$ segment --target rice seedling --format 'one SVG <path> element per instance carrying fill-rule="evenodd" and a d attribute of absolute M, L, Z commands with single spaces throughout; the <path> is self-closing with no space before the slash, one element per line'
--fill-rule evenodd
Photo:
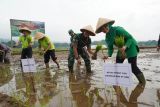
<path fill-rule="evenodd" d="M 100 44 L 99 43 L 96 47 L 94 54 L 92 57 L 93 60 L 96 60 L 97 58 L 97 53 L 102 49 L 102 45 Z"/>
<path fill-rule="evenodd" d="M 115 44 L 118 48 L 122 48 L 123 47 L 125 43 L 124 38 L 124 36 L 116 36 L 115 39 Z"/>

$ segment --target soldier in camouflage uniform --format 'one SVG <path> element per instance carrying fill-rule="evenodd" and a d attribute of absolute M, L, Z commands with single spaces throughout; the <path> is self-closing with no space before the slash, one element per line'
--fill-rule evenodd
<path fill-rule="evenodd" d="M 74 72 L 73 71 L 74 57 L 73 46 L 73 42 L 72 44 L 73 40 L 73 37 L 77 35 L 72 31 L 74 30 L 70 29 L 68 32 L 71 37 L 70 38 L 70 43 L 71 41 L 70 45 L 68 59 L 68 68 L 70 72 Z"/>
<path fill-rule="evenodd" d="M 94 54 L 91 49 L 91 38 L 88 36 L 95 36 L 95 34 L 92 27 L 90 25 L 85 27 L 81 29 L 80 29 L 82 33 L 77 34 L 74 36 L 73 37 L 71 40 L 73 41 L 71 43 L 72 47 L 70 49 L 70 55 L 69 53 L 68 63 L 69 71 L 72 72 L 73 72 L 74 59 L 76 59 L 79 65 L 81 64 L 81 61 L 79 57 L 80 56 L 82 57 L 85 63 L 86 69 L 86 70 L 89 74 L 91 71 L 90 56 L 89 58 L 88 52 L 93 55 L 94 55 Z"/>

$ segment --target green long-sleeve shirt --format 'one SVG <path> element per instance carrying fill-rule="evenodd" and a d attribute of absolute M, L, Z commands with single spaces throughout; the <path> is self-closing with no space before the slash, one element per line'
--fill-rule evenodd
<path fill-rule="evenodd" d="M 127 47 L 125 53 L 126 51 L 126 57 L 128 58 L 137 56 L 137 55 L 139 51 L 139 49 L 136 41 L 131 34 L 129 34 L 126 30 L 121 27 L 117 26 L 118 27 L 113 27 L 111 26 L 108 33 L 106 33 L 106 37 L 105 40 L 108 47 L 108 56 L 109 56 L 111 57 L 113 53 L 113 47 L 115 44 L 115 37 L 118 36 L 124 36 L 124 38 L 125 46 Z"/>

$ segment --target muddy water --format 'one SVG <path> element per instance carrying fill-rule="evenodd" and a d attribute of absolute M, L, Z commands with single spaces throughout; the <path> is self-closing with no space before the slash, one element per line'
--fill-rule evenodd
<path fill-rule="evenodd" d="M 104 85 L 103 78 L 103 66 L 104 62 L 102 61 L 100 57 L 96 60 L 91 61 L 91 64 L 93 72 L 92 74 L 87 74 L 84 67 L 84 63 L 79 67 L 75 64 L 74 68 L 74 72 L 75 73 L 71 74 L 67 72 L 67 53 L 57 53 L 61 67 L 62 68 L 58 70 L 53 62 L 50 63 L 51 69 L 47 71 L 43 63 L 43 59 L 39 58 L 39 56 L 35 56 L 37 64 L 37 73 L 22 73 L 19 61 L 17 60 L 19 56 L 15 56 L 10 67 L 1 66 L 0 91 L 0 107 L 60 107 L 160 107 L 160 53 L 150 51 L 146 50 L 140 53 L 138 59 L 138 65 L 146 77 L 147 83 L 145 87 L 140 86 L 137 80 L 133 74 L 133 81 L 134 83 L 132 87 L 128 88 L 120 87 L 116 87 Z M 114 63 L 115 58 L 115 54 L 112 56 L 114 57 L 109 59 L 106 63 Z M 127 61 L 124 62 L 127 63 Z"/>

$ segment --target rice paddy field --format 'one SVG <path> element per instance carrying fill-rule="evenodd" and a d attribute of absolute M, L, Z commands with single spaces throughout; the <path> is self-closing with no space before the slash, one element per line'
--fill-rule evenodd
<path fill-rule="evenodd" d="M 85 71 L 84 61 L 82 60 L 82 66 L 77 66 L 76 61 L 74 67 L 74 73 L 69 73 L 67 68 L 68 62 L 67 60 L 68 56 L 68 51 L 57 52 L 56 54 L 58 58 L 58 62 L 60 63 L 60 69 L 58 69 L 56 65 L 50 59 L 50 69 L 46 69 L 43 60 L 43 56 L 39 56 L 38 54 L 33 54 L 36 62 L 37 73 L 23 73 L 20 64 L 20 55 L 13 55 L 12 60 L 10 65 L 0 64 L 0 107 L 160 107 L 160 52 L 158 52 L 154 49 L 141 49 L 141 50 L 138 56 L 138 63 L 137 61 L 139 67 L 143 72 L 146 79 L 146 87 L 141 87 L 138 83 L 137 78 L 132 74 L 133 83 L 132 87 L 127 88 L 123 87 L 116 87 L 105 85 L 103 80 L 104 76 L 103 66 L 104 62 L 102 59 L 103 54 L 99 51 L 97 60 L 91 60 L 91 65 L 93 73 L 89 74 Z M 115 63 L 115 52 L 113 57 L 108 59 L 105 63 Z M 126 59 L 124 63 L 128 63 Z"/>

